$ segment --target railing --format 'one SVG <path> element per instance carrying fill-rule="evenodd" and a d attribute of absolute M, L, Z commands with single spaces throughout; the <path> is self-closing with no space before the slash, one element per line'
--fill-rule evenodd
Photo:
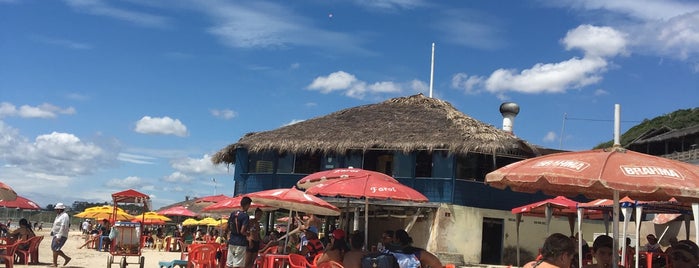
<path fill-rule="evenodd" d="M 661 155 L 661 157 L 684 162 L 688 162 L 692 161 L 699 160 L 699 149 L 691 149 L 691 150 L 680 152 L 676 152 L 671 154 Z"/>

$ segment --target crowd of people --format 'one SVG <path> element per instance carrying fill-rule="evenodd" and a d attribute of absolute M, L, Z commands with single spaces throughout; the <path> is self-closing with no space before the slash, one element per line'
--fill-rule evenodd
<path fill-rule="evenodd" d="M 245 196 L 241 201 L 242 209 L 231 213 L 228 224 L 223 232 L 229 235 L 226 267 L 245 268 L 252 268 L 258 256 L 265 253 L 298 254 L 305 257 L 307 262 L 319 265 L 332 262 L 348 268 L 363 268 L 362 262 L 371 253 L 364 248 L 365 242 L 364 233 L 360 231 L 354 231 L 348 234 L 342 229 L 332 229 L 322 241 L 319 234 L 321 220 L 312 214 L 307 214 L 308 218 L 295 217 L 297 223 L 297 228 L 284 234 L 274 231 L 269 231 L 264 237 L 260 237 L 260 224 L 258 220 L 262 217 L 262 210 L 255 209 L 255 216 L 252 220 L 246 212 L 250 206 L 251 200 Z M 394 231 L 390 230 L 382 233 L 380 253 L 392 256 L 396 263 L 395 267 L 404 268 L 438 268 L 443 267 L 439 259 L 433 254 L 424 249 L 412 246 L 413 240 L 404 229 Z"/>
<path fill-rule="evenodd" d="M 565 268 L 576 267 L 577 265 L 574 259 L 578 255 L 575 237 L 569 237 L 559 233 L 555 233 L 547 237 L 541 248 L 540 254 L 535 261 L 530 262 L 524 265 L 524 268 Z M 689 240 L 685 240 L 679 241 L 675 238 L 669 239 L 671 246 L 664 251 L 662 249 L 658 243 L 658 239 L 654 235 L 650 234 L 645 238 L 649 241 L 644 247 L 648 252 L 657 253 L 652 255 L 667 256 L 672 268 L 695 268 L 699 266 L 699 248 L 696 243 Z M 583 268 L 606 268 L 613 267 L 613 254 L 620 254 L 620 252 L 614 249 L 613 242 L 613 238 L 607 235 L 599 235 L 594 241 L 590 252 L 595 262 L 583 266 Z M 634 248 L 629 248 L 630 240 L 626 239 L 627 254 L 634 254 Z M 658 263 L 656 267 L 665 267 L 664 263 Z M 618 264 L 617 267 L 624 267 Z"/>

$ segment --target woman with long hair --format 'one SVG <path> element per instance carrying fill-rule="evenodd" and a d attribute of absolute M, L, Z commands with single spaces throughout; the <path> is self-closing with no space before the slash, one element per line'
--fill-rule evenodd
<path fill-rule="evenodd" d="M 524 268 L 567 268 L 571 267 L 572 261 L 576 253 L 576 247 L 572 239 L 565 235 L 558 233 L 554 233 L 547 238 L 544 243 L 541 250 L 541 260 L 530 262 L 524 265 Z"/>

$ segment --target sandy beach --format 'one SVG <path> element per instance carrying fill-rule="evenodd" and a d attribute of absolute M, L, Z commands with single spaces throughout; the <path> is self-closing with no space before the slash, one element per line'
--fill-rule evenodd
<path fill-rule="evenodd" d="M 99 252 L 94 249 L 77 249 L 84 243 L 84 239 L 79 231 L 70 230 L 69 238 L 62 250 L 72 259 L 68 265 L 63 266 L 63 259 L 59 256 L 58 261 L 59 267 L 70 267 L 76 268 L 95 267 L 109 267 L 107 263 L 110 252 Z M 181 253 L 177 252 L 168 252 L 158 251 L 154 249 L 144 248 L 141 255 L 145 257 L 145 263 L 144 267 L 152 268 L 153 267 L 158 267 L 158 261 L 169 261 L 175 259 L 179 259 Z M 36 231 L 36 234 L 45 236 L 39 247 L 39 265 L 29 265 L 15 264 L 15 266 L 24 267 L 35 266 L 44 267 L 50 265 L 52 261 L 52 252 L 50 248 L 51 239 L 48 231 L 45 229 L 41 231 Z M 132 263 L 138 262 L 138 258 L 134 256 L 127 258 L 127 262 Z M 117 255 L 114 259 L 118 262 L 122 257 Z M 129 267 L 138 267 L 138 264 L 128 264 Z M 119 267 L 119 264 L 112 264 L 112 267 Z"/>

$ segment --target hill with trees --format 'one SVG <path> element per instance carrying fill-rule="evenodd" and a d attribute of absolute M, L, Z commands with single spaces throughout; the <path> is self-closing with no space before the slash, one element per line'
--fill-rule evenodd
<path fill-rule="evenodd" d="M 672 112 L 672 113 L 656 117 L 652 119 L 645 119 L 639 124 L 631 128 L 620 136 L 620 141 L 621 145 L 624 146 L 635 140 L 636 138 L 650 130 L 658 129 L 664 126 L 673 129 L 680 129 L 692 126 L 699 125 L 699 108 L 692 108 L 690 109 L 683 109 Z M 595 149 L 602 148 L 607 148 L 613 146 L 613 139 L 595 146 Z"/>

